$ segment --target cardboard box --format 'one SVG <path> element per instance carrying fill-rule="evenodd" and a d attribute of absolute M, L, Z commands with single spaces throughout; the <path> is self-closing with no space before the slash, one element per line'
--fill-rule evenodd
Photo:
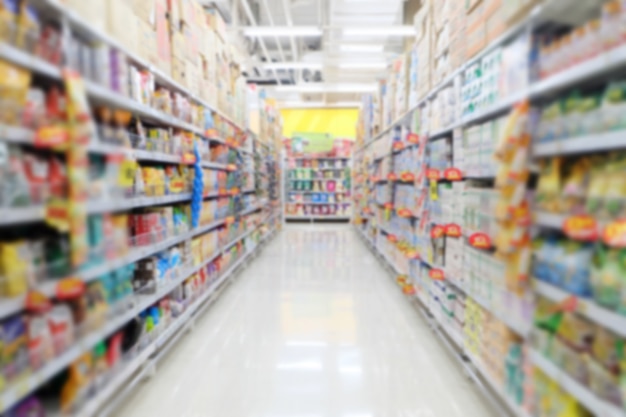
<path fill-rule="evenodd" d="M 504 33 L 507 27 L 506 19 L 504 11 L 504 8 L 499 8 L 487 18 L 486 23 L 486 39 L 487 43 L 492 42 Z"/>
<path fill-rule="evenodd" d="M 187 24 L 192 24 L 195 20 L 193 15 L 194 9 L 192 3 L 197 0 L 177 0 L 178 4 L 180 21 Z"/>
<path fill-rule="evenodd" d="M 137 52 L 140 57 L 152 64 L 156 65 L 158 60 L 157 43 L 157 33 L 153 26 L 141 20 L 138 20 L 137 41 L 137 45 L 138 49 Z"/>
<path fill-rule="evenodd" d="M 200 39 L 197 28 L 187 23 L 183 23 L 181 27 L 181 32 L 184 38 L 185 48 L 185 58 L 189 60 L 193 60 L 199 52 Z"/>
<path fill-rule="evenodd" d="M 169 75 L 171 72 L 171 55 L 170 32 L 170 26 L 168 16 L 168 9 L 167 0 L 155 0 L 155 27 L 157 47 L 157 62 L 153 62 L 157 67 Z"/>
<path fill-rule="evenodd" d="M 172 67 L 171 74 L 173 79 L 178 83 L 184 86 L 187 86 L 186 67 L 186 61 L 183 59 L 172 58 Z"/>
<path fill-rule="evenodd" d="M 179 0 L 168 0 L 167 5 L 168 3 L 168 10 L 172 31 L 176 31 L 180 30 L 180 26 L 182 22 L 180 12 L 181 10 L 179 4 Z"/>
<path fill-rule="evenodd" d="M 137 52 L 137 44 L 132 42 L 132 39 L 137 39 L 137 29 L 138 21 L 133 12 L 130 4 L 123 0 L 107 0 L 107 32 L 121 44 L 126 46 L 132 53 Z"/>
<path fill-rule="evenodd" d="M 108 0 L 92 0 L 88 1 L 82 0 L 66 0 L 67 6 L 73 10 L 82 18 L 89 23 L 89 26 L 95 29 L 104 31 L 108 30 L 107 24 L 108 22 Z"/>
<path fill-rule="evenodd" d="M 132 5 L 133 13 L 142 21 L 151 25 L 155 25 L 155 0 L 132 0 Z"/>
<path fill-rule="evenodd" d="M 212 8 L 207 10 L 206 15 L 207 13 L 207 20 L 209 25 L 222 40 L 225 41 L 227 40 L 227 36 L 226 25 L 221 15 L 218 10 Z"/>

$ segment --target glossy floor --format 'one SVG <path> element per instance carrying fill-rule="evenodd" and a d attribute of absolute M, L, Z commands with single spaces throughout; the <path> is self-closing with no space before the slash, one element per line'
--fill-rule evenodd
<path fill-rule="evenodd" d="M 287 226 L 223 294 L 217 303 L 208 310 L 193 332 L 180 341 L 152 379 L 142 385 L 114 415 L 120 417 L 437 417 L 491 417 L 496 415 L 460 371 L 460 367 L 448 354 L 414 309 L 403 298 L 389 276 L 348 226 Z"/>

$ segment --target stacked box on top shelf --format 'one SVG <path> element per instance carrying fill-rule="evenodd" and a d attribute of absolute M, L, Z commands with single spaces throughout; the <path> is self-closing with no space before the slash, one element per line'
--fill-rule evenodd
<path fill-rule="evenodd" d="M 418 67 L 417 72 L 418 76 L 417 89 L 417 97 L 419 101 L 424 98 L 430 90 L 432 86 L 433 68 L 432 70 L 433 62 L 432 39 L 433 37 L 431 1 L 422 2 L 422 5 L 414 17 L 414 24 L 417 30 L 416 43 L 416 47 L 418 58 Z"/>
<path fill-rule="evenodd" d="M 419 102 L 418 92 L 419 72 L 419 59 L 417 44 L 414 44 L 411 49 L 409 53 L 409 64 L 408 73 L 409 71 L 408 80 L 409 95 L 408 98 L 408 107 L 413 110 Z"/>
<path fill-rule="evenodd" d="M 408 80 L 409 64 L 409 54 L 403 54 L 395 60 L 392 66 L 396 81 L 395 82 L 394 114 L 392 118 L 394 121 L 406 113 L 408 101 L 408 90 L 409 84 Z"/>

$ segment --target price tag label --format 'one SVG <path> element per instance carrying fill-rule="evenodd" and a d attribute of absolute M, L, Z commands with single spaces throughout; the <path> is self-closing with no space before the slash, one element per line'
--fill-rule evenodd
<path fill-rule="evenodd" d="M 409 250 L 406 255 L 408 259 L 415 260 L 420 259 L 419 253 L 415 250 Z"/>
<path fill-rule="evenodd" d="M 400 284 L 405 284 L 407 282 L 407 278 L 406 275 L 400 275 L 396 277 L 396 282 Z"/>
<path fill-rule="evenodd" d="M 415 175 L 412 173 L 408 172 L 404 172 L 400 175 L 400 179 L 405 182 L 411 182 L 415 181 Z"/>
<path fill-rule="evenodd" d="M 227 170 L 231 172 L 235 171 L 237 170 L 237 166 L 234 164 L 228 164 L 227 166 Z"/>
<path fill-rule="evenodd" d="M 67 278 L 69 279 L 64 279 L 58 282 L 56 286 L 56 298 L 61 300 L 66 299 L 70 299 L 79 297 L 84 294 L 86 287 L 85 282 L 79 279 L 75 278 Z"/>
<path fill-rule="evenodd" d="M 609 246 L 618 248 L 622 248 L 626 247 L 626 219 L 622 219 L 611 223 L 607 225 L 603 231 L 602 235 L 602 239 L 605 244 Z"/>
<path fill-rule="evenodd" d="M 387 237 L 388 241 L 392 243 L 397 243 L 398 239 L 396 235 L 392 234 L 388 234 Z"/>
<path fill-rule="evenodd" d="M 400 151 L 404 149 L 404 144 L 401 142 L 394 142 L 393 146 L 393 150 L 396 151 Z"/>
<path fill-rule="evenodd" d="M 26 297 L 25 304 L 26 310 L 30 312 L 37 313 L 42 313 L 50 310 L 52 306 L 51 302 L 46 295 L 38 291 L 29 291 Z"/>
<path fill-rule="evenodd" d="M 68 232 L 70 227 L 69 210 L 69 205 L 67 201 L 54 198 L 46 203 L 45 219 L 46 223 L 52 227 L 62 232 Z"/>
<path fill-rule="evenodd" d="M 426 172 L 426 176 L 429 180 L 434 181 L 438 181 L 441 177 L 440 172 L 438 169 L 429 168 Z"/>
<path fill-rule="evenodd" d="M 450 237 L 457 238 L 461 237 L 462 235 L 461 227 L 459 225 L 455 224 L 449 224 L 445 226 L 445 232 L 446 236 Z"/>
<path fill-rule="evenodd" d="M 390 173 L 387 175 L 387 179 L 390 181 L 396 181 L 397 179 L 397 177 L 395 173 Z"/>
<path fill-rule="evenodd" d="M 406 295 L 415 295 L 416 293 L 415 287 L 411 284 L 408 284 L 403 287 L 403 293 Z"/>
<path fill-rule="evenodd" d="M 390 210 L 394 208 L 393 203 L 387 202 L 389 203 L 385 203 L 384 206 L 385 209 Z"/>
<path fill-rule="evenodd" d="M 409 209 L 405 208 L 401 208 L 396 211 L 397 215 L 402 218 L 408 218 L 412 217 L 412 213 Z"/>
<path fill-rule="evenodd" d="M 444 178 L 449 181 L 461 181 L 463 178 L 462 174 L 460 170 L 456 168 L 449 168 L 444 171 Z"/>
<path fill-rule="evenodd" d="M 44 148 L 51 148 L 60 146 L 65 145 L 69 142 L 69 133 L 67 129 L 63 126 L 48 126 L 46 127 L 39 128 L 35 134 L 34 141 L 35 147 Z"/>
<path fill-rule="evenodd" d="M 431 229 L 431 237 L 432 239 L 436 239 L 440 238 L 444 236 L 445 230 L 443 226 L 437 225 Z"/>
<path fill-rule="evenodd" d="M 434 280 L 442 281 L 445 279 L 443 270 L 434 268 L 429 271 L 429 277 Z"/>
<path fill-rule="evenodd" d="M 594 217 L 586 215 L 581 215 L 579 216 L 573 216 L 566 219 L 563 224 L 563 231 L 570 239 L 582 241 L 593 241 L 597 240 L 599 236 L 598 229 L 598 225 L 596 220 Z"/>
<path fill-rule="evenodd" d="M 194 154 L 192 153 L 184 153 L 182 157 L 182 163 L 185 164 L 195 164 L 196 162 L 196 158 Z"/>
<path fill-rule="evenodd" d="M 489 249 L 492 247 L 492 243 L 491 239 L 487 234 L 479 232 L 472 234 L 469 238 L 469 242 L 472 247 L 479 249 Z"/>
<path fill-rule="evenodd" d="M 409 133 L 407 136 L 407 142 L 411 143 L 412 144 L 418 144 L 420 141 L 419 135 L 415 133 Z"/>
<path fill-rule="evenodd" d="M 185 182 L 182 180 L 175 180 L 170 183 L 170 192 L 176 194 L 181 193 L 184 191 L 185 187 Z"/>
<path fill-rule="evenodd" d="M 578 297 L 572 295 L 567 297 L 553 307 L 553 312 L 571 312 L 569 313 L 575 312 L 581 310 L 584 304 L 580 303 Z"/>

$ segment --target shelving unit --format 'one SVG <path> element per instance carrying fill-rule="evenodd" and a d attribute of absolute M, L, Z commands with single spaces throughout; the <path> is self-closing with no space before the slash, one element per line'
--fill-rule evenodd
<path fill-rule="evenodd" d="M 621 40 L 607 45 L 597 38 L 598 48 L 574 62 L 542 57 L 559 48 L 563 33 L 575 34 L 599 18 L 606 35 L 612 31 L 605 20 L 610 2 L 587 2 L 569 22 L 563 16 L 581 4 L 567 0 L 532 1 L 501 36 L 489 36 L 485 47 L 442 77 L 423 63 L 453 56 L 441 39 L 466 40 L 452 27 L 442 33 L 439 25 L 453 22 L 454 6 L 426 2 L 416 15 L 417 38 L 415 49 L 395 62 L 383 90 L 364 98 L 354 163 L 355 226 L 369 247 L 398 275 L 401 288 L 420 304 L 422 315 L 435 324 L 446 346 L 454 345 L 488 390 L 488 394 L 506 409 L 502 414 L 542 417 L 550 412 L 539 408 L 548 403 L 576 404 L 596 416 L 625 416 L 626 410 L 603 397 L 624 389 L 618 384 L 624 373 L 597 357 L 594 344 L 608 338 L 608 347 L 624 343 L 626 325 L 623 302 L 608 296 L 622 291 L 618 272 L 607 269 L 623 248 L 624 234 L 616 206 L 622 204 L 617 180 L 626 174 L 618 163 L 626 147 L 621 119 L 611 117 L 609 109 L 622 104 L 608 98 L 621 82 L 626 66 L 626 47 Z M 580 366 L 590 376 L 600 368 L 615 386 L 591 389 L 593 375 L 584 384 L 568 374 L 565 367 L 537 353 L 554 345 L 555 353 Z M 535 323 L 554 323 L 556 311 L 571 328 L 584 327 L 589 335 L 584 346 L 576 346 L 590 362 L 562 347 L 576 345 L 555 330 L 550 333 Z M 473 21 L 473 28 L 482 28 L 477 22 L 491 19 L 485 10 L 498 10 L 492 1 L 462 11 L 462 18 Z M 510 370 L 517 369 L 530 386 L 542 386 L 536 393 L 514 392 L 502 382 L 511 380 Z M 598 107 L 584 109 L 568 120 L 561 104 L 571 107 L 592 97 L 591 90 L 599 95 Z M 471 332 L 482 324 L 474 322 L 478 310 L 492 328 L 476 343 Z M 491 335 L 507 333 L 498 343 L 500 358 L 484 347 Z M 412 190 L 397 188 L 401 182 L 390 179 L 410 170 Z M 598 193 L 600 173 L 616 180 Z M 512 277 L 507 263 L 519 256 L 518 275 Z M 417 83 L 403 92 L 393 91 L 407 79 Z M 555 40 L 545 50 L 539 39 Z M 445 52 L 432 54 L 432 41 Z M 534 125 L 518 122 L 531 114 Z M 544 373 L 554 384 L 538 381 Z M 508 374 L 493 375 L 503 365 Z M 575 266 L 564 259 L 568 256 L 579 261 Z M 516 193 L 521 199 L 509 200 L 509 193 Z M 507 123 L 519 123 L 505 131 Z M 507 161 L 515 160 L 515 172 Z M 405 149 L 417 145 L 418 152 Z M 517 358 L 513 368 L 509 357 Z"/>
<path fill-rule="evenodd" d="M 350 198 L 351 190 L 351 163 L 350 158 L 336 157 L 288 157 L 284 162 L 286 175 L 285 180 L 285 193 L 284 220 L 289 221 L 350 221 L 352 211 Z"/>
<path fill-rule="evenodd" d="M 24 400 L 45 407 L 47 415 L 98 417 L 123 399 L 164 357 L 240 269 L 246 266 L 281 228 L 281 202 L 278 183 L 281 174 L 277 147 L 281 122 L 266 105 L 260 115 L 261 129 L 258 135 L 248 129 L 245 79 L 223 74 L 233 82 L 210 94 L 206 77 L 213 62 L 206 62 L 202 74 L 191 69 L 182 82 L 177 71 L 163 70 L 163 62 L 150 62 L 58 0 L 28 1 L 37 13 L 37 37 L 44 26 L 49 36 L 59 35 L 58 51 L 67 68 L 0 40 L 0 62 L 13 73 L 25 100 L 5 101 L 0 127 L 0 243 L 0 324 L 7 343 L 12 343 L 14 353 L 4 357 L 0 391 L 0 414 L 20 415 Z M 69 375 L 85 372 L 82 391 L 62 399 L 46 387 L 52 379 L 59 391 L 69 384 Z M 175 36 L 183 22 L 174 22 L 166 10 L 153 10 L 155 34 L 166 21 L 165 37 Z M 132 6 L 114 1 L 100 3 L 105 7 Z M 231 59 L 230 51 L 215 59 Z"/>

